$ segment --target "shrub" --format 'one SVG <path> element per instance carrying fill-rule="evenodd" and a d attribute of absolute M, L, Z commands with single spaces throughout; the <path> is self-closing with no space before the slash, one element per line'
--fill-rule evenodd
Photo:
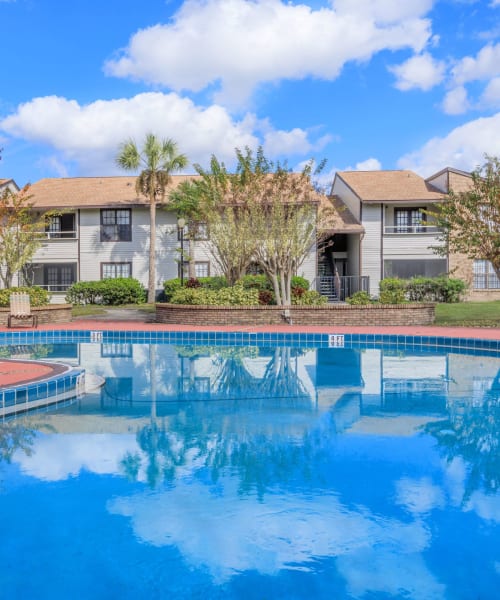
<path fill-rule="evenodd" d="M 322 296 L 319 292 L 312 290 L 305 290 L 299 295 L 292 295 L 292 304 L 297 305 L 305 306 L 309 306 L 322 305 L 327 304 L 328 300 L 327 296 Z"/>
<path fill-rule="evenodd" d="M 300 276 L 293 276 L 291 281 L 291 285 L 292 289 L 295 287 L 299 287 L 305 289 L 305 290 L 309 290 L 310 286 L 310 284 L 308 280 Z"/>
<path fill-rule="evenodd" d="M 186 282 L 185 286 L 189 288 L 198 288 L 202 286 L 201 282 L 196 278 L 191 278 Z"/>
<path fill-rule="evenodd" d="M 461 297 L 467 288 L 467 284 L 463 280 L 450 278 L 445 276 L 433 278 L 413 278 L 407 281 L 407 295 L 409 300 L 416 301 L 430 301 L 448 303 L 455 303 L 460 301 Z"/>
<path fill-rule="evenodd" d="M 114 279 L 107 279 L 99 281 L 79 282 L 74 284 L 68 288 L 66 295 L 66 301 L 73 304 L 101 304 L 106 305 L 139 304 L 144 303 L 146 299 L 146 292 L 143 286 L 136 279 L 130 278 L 118 278 Z"/>
<path fill-rule="evenodd" d="M 258 292 L 259 300 L 259 304 L 262 305 L 269 305 L 273 304 L 275 300 L 273 292 L 269 290 L 259 290 Z"/>
<path fill-rule="evenodd" d="M 380 291 L 379 298 L 379 302 L 383 304 L 400 304 L 406 302 L 406 281 L 396 278 L 388 278 L 381 281 L 379 287 Z"/>
<path fill-rule="evenodd" d="M 368 292 L 364 291 L 357 291 L 351 297 L 346 298 L 346 302 L 351 305 L 369 305 L 372 301 Z"/>
<path fill-rule="evenodd" d="M 226 278 L 223 276 L 216 276 L 212 277 L 205 277 L 188 279 L 185 284 L 186 287 L 196 287 L 195 281 L 199 283 L 199 287 L 212 290 L 218 290 L 227 286 Z M 173 278 L 175 279 L 166 280 L 163 285 L 164 289 L 164 299 L 166 302 L 170 302 L 173 295 L 182 287 L 180 278 Z"/>
<path fill-rule="evenodd" d="M 21 287 L 14 287 L 0 290 L 0 307 L 8 307 L 10 304 L 10 295 L 13 293 L 27 293 L 30 297 L 30 304 L 32 307 L 47 306 L 50 302 L 50 294 L 46 289 L 35 286 L 30 287 L 25 286 Z"/>
<path fill-rule="evenodd" d="M 255 289 L 244 289 L 240 284 L 233 287 L 226 287 L 219 290 L 212 290 L 201 288 L 182 288 L 173 294 L 170 301 L 175 304 L 222 306 L 236 305 L 249 306 L 259 305 L 259 292 Z"/>

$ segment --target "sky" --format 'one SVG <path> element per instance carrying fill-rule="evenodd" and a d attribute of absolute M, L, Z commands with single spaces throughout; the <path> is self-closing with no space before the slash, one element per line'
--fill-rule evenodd
<path fill-rule="evenodd" d="M 500 0 L 309 0 L 305 2 L 263 0 L 0 0 L 0 178 L 13 178 L 19 186 L 47 177 L 104 176 L 124 174 L 114 162 L 121 143 L 132 138 L 140 148 L 147 132 L 175 140 L 191 163 L 185 172 L 194 173 L 194 163 L 207 168 L 212 154 L 232 169 L 236 149 L 263 147 L 266 157 L 299 170 L 308 159 L 328 160 L 320 181 L 327 187 L 338 170 L 412 169 L 426 178 L 448 166 L 469 171 L 485 162 L 485 155 L 500 156 Z"/>

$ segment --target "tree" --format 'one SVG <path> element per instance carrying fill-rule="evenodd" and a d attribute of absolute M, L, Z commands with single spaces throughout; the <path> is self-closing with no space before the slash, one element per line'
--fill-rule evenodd
<path fill-rule="evenodd" d="M 178 187 L 172 190 L 169 195 L 168 209 L 175 212 L 178 218 L 185 218 L 187 226 L 187 239 L 189 244 L 189 248 L 187 258 L 189 265 L 189 278 L 195 278 L 194 244 L 201 227 L 202 222 L 204 222 L 204 216 L 201 209 L 199 189 L 192 180 L 187 180 L 180 183 Z M 183 268 L 185 257 L 181 255 L 181 268 Z"/>
<path fill-rule="evenodd" d="M 272 282 L 277 303 L 281 305 L 291 305 L 291 281 L 317 240 L 317 224 L 319 213 L 323 211 L 320 201 L 320 195 L 312 185 L 313 163 L 309 162 L 300 173 L 291 172 L 285 165 L 275 164 L 266 158 L 261 147 L 255 154 L 247 147 L 244 152 L 236 149 L 237 167 L 234 174 L 227 173 L 225 166 L 213 156 L 208 172 L 195 164 L 195 169 L 202 178 L 195 183 L 199 189 L 203 210 L 209 223 L 214 258 L 221 267 L 230 283 L 242 276 L 252 261 L 256 261 Z M 323 166 L 323 162 L 313 174 L 318 173 Z"/>
<path fill-rule="evenodd" d="M 30 262 L 36 251 L 40 246 L 44 236 L 45 226 L 48 218 L 58 213 L 52 211 L 39 215 L 34 211 L 34 204 L 30 201 L 32 197 L 29 193 L 29 184 L 17 193 L 7 190 L 0 195 L 0 278 L 5 288 L 11 287 L 14 275 L 20 272 L 26 264 Z"/>
<path fill-rule="evenodd" d="M 160 140 L 153 133 L 147 133 L 143 147 L 140 151 L 134 141 L 130 139 L 122 144 L 115 162 L 124 170 L 135 171 L 142 167 L 142 171 L 136 179 L 136 192 L 149 198 L 150 214 L 149 272 L 148 281 L 148 303 L 154 303 L 156 294 L 156 206 L 158 202 L 162 202 L 165 196 L 167 186 L 171 181 L 171 174 L 186 167 L 188 163 L 187 157 L 183 154 L 179 154 L 177 144 L 171 139 Z"/>
<path fill-rule="evenodd" d="M 446 245 L 442 248 L 436 248 L 435 252 L 443 254 L 448 251 L 462 253 L 472 259 L 483 259 L 490 262 L 498 278 L 500 279 L 500 159 L 485 155 L 486 162 L 472 173 L 472 184 L 470 190 L 463 192 L 450 191 L 443 203 L 428 213 L 434 217 L 437 226 L 442 228 L 443 232 L 441 239 Z"/>

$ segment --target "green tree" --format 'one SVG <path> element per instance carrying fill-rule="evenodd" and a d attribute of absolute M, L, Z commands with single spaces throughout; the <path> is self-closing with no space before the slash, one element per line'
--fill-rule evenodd
<path fill-rule="evenodd" d="M 486 162 L 472 173 L 472 184 L 469 190 L 464 192 L 450 191 L 443 203 L 428 212 L 435 220 L 437 226 L 443 229 L 441 239 L 446 245 L 442 248 L 435 248 L 436 253 L 443 254 L 448 251 L 461 253 L 472 259 L 483 259 L 490 262 L 498 278 L 500 279 L 500 158 L 485 156 Z"/>
<path fill-rule="evenodd" d="M 210 239 L 213 244 L 214 259 L 220 265 L 230 284 L 244 274 L 251 261 L 257 262 L 272 282 L 278 305 L 291 305 L 291 280 L 318 239 L 317 227 L 319 219 L 323 219 L 322 212 L 333 208 L 324 209 L 319 195 L 310 178 L 322 169 L 324 162 L 314 171 L 311 161 L 299 173 L 290 171 L 285 165 L 275 164 L 266 158 L 261 147 L 255 154 L 247 147 L 244 152 L 236 149 L 237 167 L 234 174 L 228 174 L 223 163 L 212 157 L 210 170 L 205 171 L 198 165 L 194 166 L 201 178 L 196 184 L 199 188 L 204 211 L 210 227 Z"/>
<path fill-rule="evenodd" d="M 189 278 L 195 278 L 194 245 L 198 235 L 200 233 L 202 225 L 206 225 L 205 218 L 201 208 L 200 195 L 198 187 L 193 180 L 187 180 L 180 183 L 179 186 L 172 190 L 169 195 L 168 209 L 175 212 L 178 218 L 185 218 L 187 227 L 187 239 L 189 246 L 187 257 L 181 256 L 181 269 L 183 261 L 187 258 L 189 265 Z"/>
<path fill-rule="evenodd" d="M 172 173 L 184 169 L 188 163 L 187 157 L 183 154 L 179 154 L 177 144 L 171 139 L 160 139 L 151 133 L 147 133 L 143 146 L 140 151 L 135 142 L 131 139 L 123 143 L 120 147 L 116 162 L 123 170 L 134 171 L 143 168 L 136 180 L 136 192 L 149 198 L 150 214 L 149 272 L 148 281 L 148 302 L 153 304 L 155 300 L 156 282 L 156 205 L 164 200 L 166 189 L 171 180 Z"/>
<path fill-rule="evenodd" d="M 36 214 L 29 192 L 29 184 L 18 192 L 13 192 L 7 189 L 0 196 L 0 278 L 5 288 L 11 287 L 14 275 L 19 272 L 30 262 L 45 236 L 44 232 L 47 219 L 56 214 L 53 210 L 42 215 Z"/>

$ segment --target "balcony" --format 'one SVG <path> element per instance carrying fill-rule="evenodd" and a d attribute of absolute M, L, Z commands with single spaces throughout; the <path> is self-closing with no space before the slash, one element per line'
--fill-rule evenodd
<path fill-rule="evenodd" d="M 384 235 L 432 235 L 436 236 L 443 232 L 442 228 L 434 226 L 428 225 L 415 225 L 411 226 L 391 225 L 384 225 Z"/>
<path fill-rule="evenodd" d="M 50 240 L 73 239 L 77 239 L 77 231 L 44 231 L 39 233 L 43 239 Z"/>

